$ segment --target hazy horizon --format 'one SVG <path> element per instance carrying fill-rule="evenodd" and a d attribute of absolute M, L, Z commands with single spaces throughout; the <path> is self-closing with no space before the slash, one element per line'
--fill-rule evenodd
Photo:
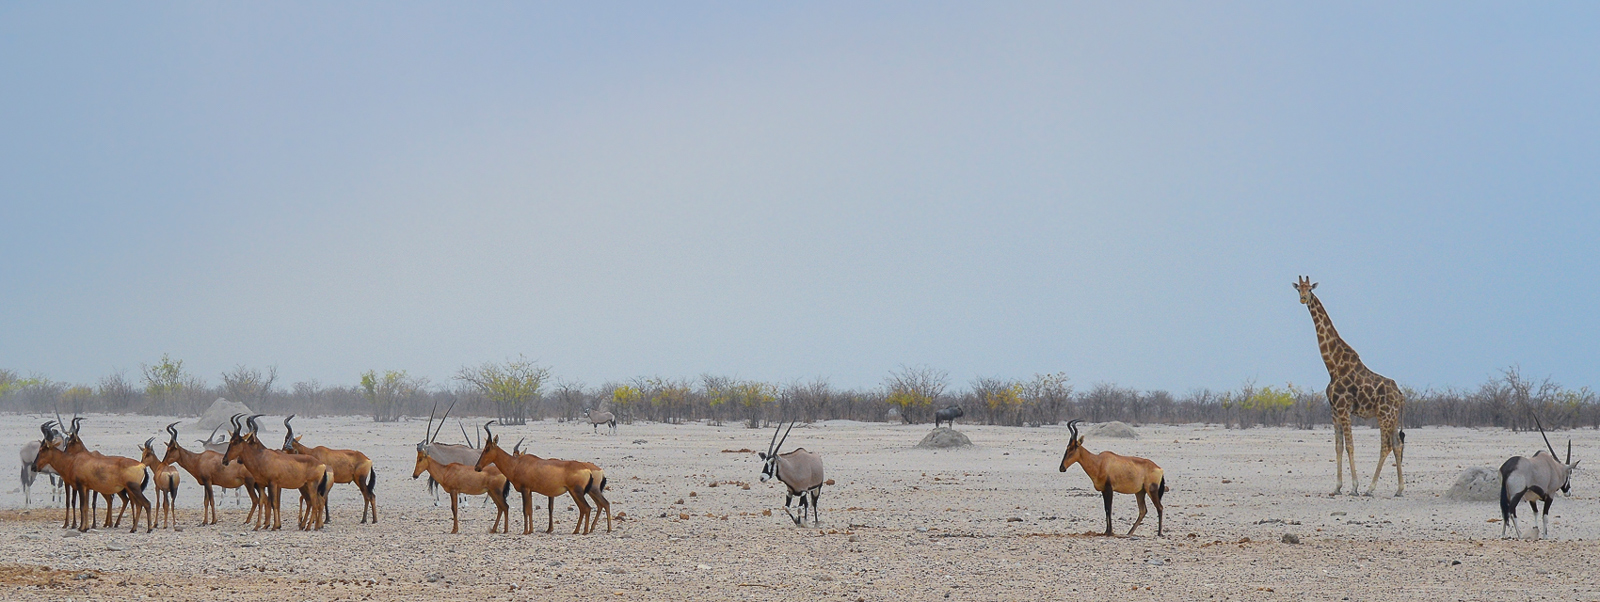
<path fill-rule="evenodd" d="M 1066 372 L 1080 388 L 1099 382 L 1171 391 L 1291 382 L 1319 390 L 1327 381 L 1309 316 L 1290 284 L 1309 274 L 1339 331 L 1373 370 L 1414 387 L 1474 386 L 1509 366 L 1574 387 L 1597 385 L 1593 269 L 1600 214 L 1600 48 L 1595 5 L 1088 5 L 846 4 L 764 5 L 126 4 L 0 5 L 0 283 L 0 368 L 79 383 L 170 355 L 213 383 L 233 366 L 279 367 L 280 383 L 354 384 L 364 370 L 402 369 L 444 384 L 460 367 L 522 355 L 589 385 L 641 376 L 693 377 L 705 373 L 780 382 L 824 376 L 840 388 L 873 387 L 900 365 L 943 368 L 959 388 L 974 377 Z"/>

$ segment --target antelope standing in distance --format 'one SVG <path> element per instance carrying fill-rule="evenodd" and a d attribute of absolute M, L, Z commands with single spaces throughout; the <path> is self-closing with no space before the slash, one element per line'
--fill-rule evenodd
<path fill-rule="evenodd" d="M 936 422 L 936 430 L 942 422 L 948 422 L 953 429 L 954 420 L 964 415 L 964 409 L 957 405 L 951 405 L 935 412 Z"/>
<path fill-rule="evenodd" d="M 1120 455 L 1107 451 L 1096 453 L 1088 452 L 1083 446 L 1083 437 L 1078 434 L 1077 425 L 1082 419 L 1074 419 L 1067 424 L 1072 438 L 1068 445 L 1059 468 L 1059 472 L 1065 472 L 1074 464 L 1078 464 L 1090 478 L 1096 490 L 1101 491 L 1104 501 L 1107 525 L 1105 535 L 1113 536 L 1111 514 L 1113 493 L 1134 494 L 1138 503 L 1139 515 L 1127 534 L 1131 536 L 1140 525 L 1147 514 L 1145 499 L 1148 494 L 1158 513 L 1158 537 L 1162 535 L 1164 512 L 1162 501 L 1166 489 L 1163 470 L 1149 459 Z"/>
<path fill-rule="evenodd" d="M 178 468 L 156 456 L 153 450 L 154 437 L 150 437 L 141 447 L 141 462 L 150 470 L 154 477 L 156 495 L 155 504 L 155 525 L 159 528 L 165 518 L 168 529 L 175 528 L 175 500 L 180 482 Z"/>
<path fill-rule="evenodd" d="M 298 489 L 301 494 L 301 500 L 307 507 L 299 521 L 300 530 L 319 530 L 323 527 L 322 498 L 332 483 L 332 471 L 313 457 L 307 455 L 289 454 L 267 448 L 258 438 L 259 427 L 254 420 L 262 415 L 248 416 L 249 433 L 242 433 L 237 414 L 234 418 L 235 429 L 231 434 L 229 448 L 223 459 L 223 466 L 238 462 L 245 465 L 260 485 L 267 489 L 262 513 L 258 518 L 256 530 L 269 527 L 273 530 L 281 529 L 281 498 L 283 489 Z"/>
<path fill-rule="evenodd" d="M 595 411 L 591 409 L 585 409 L 584 414 L 585 418 L 593 425 L 595 434 L 598 434 L 598 426 L 602 424 L 607 424 L 611 435 L 616 435 L 617 421 L 614 414 L 608 411 Z"/>
<path fill-rule="evenodd" d="M 87 502 L 91 491 L 104 497 L 107 503 L 105 526 L 111 527 L 112 497 L 122 495 L 134 506 L 132 533 L 137 531 L 137 522 L 141 512 L 145 515 L 148 533 L 154 528 L 150 502 L 142 493 L 150 481 L 143 464 L 130 458 L 104 455 L 97 452 L 89 452 L 83 447 L 75 425 L 69 436 L 65 450 L 49 445 L 49 437 L 41 441 L 40 453 L 35 461 L 35 470 L 47 464 L 61 471 L 66 466 L 75 476 L 80 515 L 79 532 L 87 531 L 93 520 L 91 506 Z"/>
<path fill-rule="evenodd" d="M 1535 538 L 1543 538 L 1549 534 L 1549 511 L 1556 490 L 1570 497 L 1570 474 L 1577 464 L 1571 460 L 1571 442 L 1569 438 L 1565 463 L 1558 460 L 1554 449 L 1548 439 L 1536 414 L 1535 419 L 1548 451 L 1540 450 L 1531 458 L 1515 456 L 1507 460 L 1500 468 L 1501 482 L 1500 501 L 1502 513 L 1502 538 L 1506 537 L 1508 528 L 1514 529 L 1518 539 L 1522 534 L 1515 509 L 1522 499 L 1527 499 L 1533 513 Z M 1537 501 L 1544 501 L 1544 511 L 1540 513 Z M 1541 515 L 1543 519 L 1542 530 L 1539 521 Z"/>
<path fill-rule="evenodd" d="M 480 449 L 467 445 L 437 443 L 436 438 L 445 425 L 444 421 L 454 406 L 454 401 L 447 409 L 445 415 L 441 418 L 437 430 L 432 426 L 438 403 L 436 401 L 430 413 L 429 423 L 425 429 L 424 445 L 430 457 L 444 464 L 458 463 L 470 466 L 475 465 L 481 453 Z M 428 488 L 434 499 L 434 505 L 439 506 L 439 493 L 437 481 L 430 476 L 428 483 Z"/>
<path fill-rule="evenodd" d="M 786 486 L 785 511 L 798 527 L 803 524 L 808 506 L 813 514 L 813 526 L 819 524 L 820 519 L 818 501 L 824 481 L 823 463 L 820 456 L 801 447 L 786 453 L 778 453 L 795 423 L 791 422 L 785 431 L 780 420 L 767 452 L 758 454 L 764 463 L 760 480 L 764 483 L 775 477 Z M 800 497 L 799 516 L 794 515 L 788 508 L 795 497 Z M 781 439 L 777 436 L 780 429 L 784 433 Z"/>
<path fill-rule="evenodd" d="M 263 506 L 254 477 L 242 463 L 223 465 L 225 450 L 221 452 L 207 450 L 197 453 L 188 451 L 178 443 L 178 432 L 175 428 L 178 422 L 167 425 L 166 429 L 170 436 L 162 462 L 170 465 L 175 463 L 189 473 L 204 490 L 201 526 L 218 523 L 213 485 L 224 489 L 244 487 L 251 499 L 251 507 L 243 522 L 249 524 Z"/>
<path fill-rule="evenodd" d="M 370 509 L 373 524 L 377 523 L 377 511 L 375 497 L 375 486 L 376 474 L 372 460 L 362 453 L 354 450 L 332 449 L 321 446 L 310 448 L 300 443 L 300 437 L 294 436 L 290 422 L 295 415 L 290 414 L 283 422 L 287 430 L 283 445 L 283 452 L 310 455 L 326 465 L 334 473 L 334 483 L 354 483 L 363 497 L 363 511 L 361 523 L 366 525 L 368 512 Z M 331 511 L 328 507 L 328 499 L 332 495 L 323 497 L 325 522 L 331 522 Z"/>
<path fill-rule="evenodd" d="M 553 533 L 553 509 L 555 497 L 565 493 L 570 495 L 579 509 L 580 516 L 573 534 L 592 533 L 600 512 L 594 512 L 594 519 L 590 519 L 590 507 L 584 498 L 585 494 L 595 499 L 599 506 L 606 511 L 609 531 L 611 521 L 608 502 L 604 500 L 603 491 L 606 482 L 604 472 L 591 463 L 563 460 L 547 460 L 527 452 L 513 456 L 498 445 L 498 438 L 488 428 L 498 421 L 490 421 L 485 425 L 486 437 L 482 454 L 474 466 L 475 471 L 483 471 L 489 465 L 495 465 L 515 489 L 523 494 L 524 535 L 532 533 L 532 493 L 547 496 L 548 523 L 546 533 Z"/>
<path fill-rule="evenodd" d="M 460 494 L 473 495 L 487 494 L 497 507 L 497 515 L 488 533 L 509 532 L 509 508 L 506 498 L 510 489 L 510 483 L 496 466 L 487 466 L 480 472 L 469 466 L 459 463 L 443 464 L 430 456 L 425 441 L 417 444 L 417 458 L 412 479 L 418 478 L 425 471 L 450 495 L 453 524 L 451 534 L 459 533 L 459 498 Z M 505 525 L 501 529 L 502 519 Z"/>
<path fill-rule="evenodd" d="M 222 433 L 219 438 L 218 433 L 222 428 L 223 424 L 218 424 L 213 430 L 207 439 L 195 441 L 200 444 L 202 449 L 206 451 L 214 451 L 220 454 L 225 453 L 229 443 L 229 438 L 227 433 Z"/>

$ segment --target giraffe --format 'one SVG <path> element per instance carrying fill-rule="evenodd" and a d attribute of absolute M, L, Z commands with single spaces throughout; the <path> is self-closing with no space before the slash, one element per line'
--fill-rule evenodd
<path fill-rule="evenodd" d="M 1343 462 L 1348 458 L 1352 482 L 1351 496 L 1358 494 L 1351 425 L 1351 414 L 1364 418 L 1377 418 L 1380 431 L 1381 450 L 1377 468 L 1367 493 L 1371 495 L 1383 470 L 1388 454 L 1393 450 L 1398 486 L 1395 496 L 1401 496 L 1405 488 L 1401 466 L 1405 435 L 1399 428 L 1399 418 L 1405 399 L 1395 381 L 1374 372 L 1365 366 L 1351 346 L 1339 336 L 1319 299 L 1311 292 L 1317 285 L 1306 277 L 1300 277 L 1294 285 L 1300 296 L 1300 302 L 1308 306 L 1317 332 L 1321 354 L 1330 376 L 1326 396 L 1331 406 L 1334 426 L 1335 457 L 1338 479 L 1336 487 L 1330 495 L 1339 495 L 1344 485 Z"/>

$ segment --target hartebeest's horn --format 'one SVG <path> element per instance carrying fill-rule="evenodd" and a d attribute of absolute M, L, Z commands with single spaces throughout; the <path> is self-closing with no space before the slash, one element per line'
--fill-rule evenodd
<path fill-rule="evenodd" d="M 520 445 L 524 442 L 526 438 L 524 436 L 514 447 L 512 453 L 514 455 L 520 454 Z"/>
<path fill-rule="evenodd" d="M 1071 434 L 1071 438 L 1076 441 L 1078 437 L 1077 424 L 1084 421 L 1081 419 L 1076 419 L 1069 421 L 1068 425 L 1067 425 Z"/>
<path fill-rule="evenodd" d="M 495 440 L 491 430 L 490 431 L 489 426 L 497 423 L 497 420 L 490 420 L 484 425 L 484 429 L 488 436 L 489 441 L 494 442 Z"/>
<path fill-rule="evenodd" d="M 256 420 L 258 418 L 265 415 L 258 414 L 247 417 L 246 421 L 249 427 L 250 434 L 254 436 L 258 436 L 259 426 Z"/>
<path fill-rule="evenodd" d="M 45 440 L 49 440 L 54 438 L 53 433 L 51 427 L 51 422 L 46 422 L 41 425 L 41 430 L 44 436 Z"/>
<path fill-rule="evenodd" d="M 81 422 L 85 419 L 82 417 L 75 416 L 72 420 L 71 428 L 68 437 L 71 438 L 78 438 L 80 427 L 81 429 Z"/>
<path fill-rule="evenodd" d="M 237 413 L 230 417 L 230 422 L 233 427 L 231 431 L 231 434 L 236 437 L 241 435 L 241 431 L 243 427 L 240 423 L 240 419 L 245 415 L 241 413 Z"/>
<path fill-rule="evenodd" d="M 284 441 L 284 446 L 286 452 L 292 449 L 292 445 L 294 438 L 292 428 L 290 421 L 296 416 L 292 414 L 285 418 L 284 422 L 287 432 Z"/>
<path fill-rule="evenodd" d="M 171 436 L 171 440 L 169 445 L 176 445 L 177 443 L 178 433 L 175 427 L 179 422 L 175 422 L 167 425 L 166 430 Z"/>
<path fill-rule="evenodd" d="M 145 449 L 152 449 L 153 442 L 156 437 L 151 437 L 141 446 Z"/>

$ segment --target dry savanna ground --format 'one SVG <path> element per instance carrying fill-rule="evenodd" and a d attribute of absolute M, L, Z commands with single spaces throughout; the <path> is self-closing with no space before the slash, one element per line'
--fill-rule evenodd
<path fill-rule="evenodd" d="M 523 437 L 540 456 L 592 460 L 606 469 L 618 521 L 610 534 L 569 535 L 577 515 L 568 499 L 557 499 L 556 534 L 486 534 L 493 512 L 476 497 L 463 505 L 463 534 L 450 536 L 448 503 L 436 507 L 422 482 L 410 478 L 422 421 L 379 424 L 356 418 L 298 418 L 306 443 L 362 449 L 376 460 L 381 521 L 359 525 L 359 496 L 349 484 L 334 489 L 334 523 L 322 532 L 255 532 L 239 524 L 246 511 L 226 494 L 219 526 L 198 527 L 200 493 L 187 478 L 179 499 L 181 531 L 94 530 L 78 536 L 60 529 L 62 512 L 39 484 L 29 511 L 15 483 L 0 489 L 0 597 L 10 600 L 172 599 L 395 600 L 665 599 L 728 600 L 1016 600 L 1020 599 L 1217 600 L 1600 600 L 1597 483 L 1579 467 L 1571 497 L 1556 500 L 1547 541 L 1500 541 L 1497 504 L 1448 501 L 1443 495 L 1463 467 L 1499 465 L 1507 456 L 1540 450 L 1539 435 L 1492 429 L 1425 428 L 1408 431 L 1406 494 L 1396 499 L 1393 470 L 1386 471 L 1373 497 L 1327 496 L 1335 481 L 1330 430 L 1146 426 L 1138 440 L 1089 438 L 1088 447 L 1151 458 L 1165 468 L 1169 486 L 1165 537 L 1155 537 L 1154 512 L 1135 537 L 1102 538 L 1102 503 L 1080 468 L 1057 472 L 1067 430 L 959 425 L 975 446 L 953 450 L 914 449 L 929 427 L 832 421 L 796 428 L 787 445 L 819 452 L 835 484 L 824 489 L 821 526 L 796 528 L 783 516 L 781 484 L 759 482 L 759 460 L 749 450 L 765 448 L 770 431 L 700 424 L 622 424 L 617 435 L 594 434 L 586 424 L 546 422 L 500 430 L 508 443 Z M 171 419 L 96 415 L 81 430 L 91 449 L 127 455 Z M 40 416 L 0 416 L 0 443 L 13 450 L 37 435 Z M 1363 492 L 1375 463 L 1376 431 L 1358 428 L 1356 452 Z M 1558 447 L 1570 436 L 1580 459 L 1600 448 L 1600 434 L 1588 430 L 1555 434 Z M 1131 496 L 1118 496 L 1114 514 L 1120 534 L 1137 513 Z M 453 419 L 441 441 L 460 441 Z M 542 527 L 544 499 L 537 499 L 536 522 Z M 184 431 L 184 444 L 205 434 Z"/>

